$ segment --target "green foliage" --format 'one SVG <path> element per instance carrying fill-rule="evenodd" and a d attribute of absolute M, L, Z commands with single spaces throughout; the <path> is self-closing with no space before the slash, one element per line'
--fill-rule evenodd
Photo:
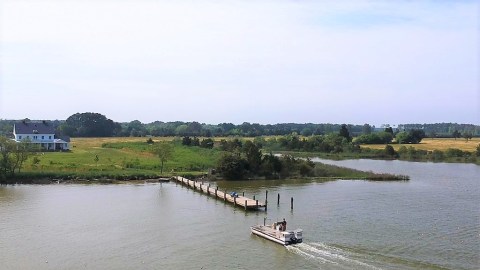
<path fill-rule="evenodd" d="M 204 148 L 211 149 L 214 147 L 214 143 L 213 139 L 209 138 L 205 138 L 207 139 L 203 139 L 200 144 L 200 147 Z"/>
<path fill-rule="evenodd" d="M 389 133 L 390 133 L 393 138 L 394 132 L 392 127 L 386 127 L 384 131 L 384 132 Z"/>
<path fill-rule="evenodd" d="M 218 162 L 217 169 L 226 179 L 231 180 L 238 180 L 243 179 L 247 171 L 246 166 L 247 168 L 247 161 L 238 153 L 229 152 L 225 152 L 221 157 Z"/>
<path fill-rule="evenodd" d="M 352 169 L 333 165 L 329 165 L 322 163 L 316 163 L 314 171 L 314 175 L 318 177 L 334 177 L 338 179 L 363 179 L 377 181 L 385 181 L 408 180 L 410 177 L 403 175 L 380 174 Z"/>
<path fill-rule="evenodd" d="M 445 151 L 446 158 L 447 157 L 451 158 L 454 157 L 463 157 L 465 154 L 462 150 L 454 148 L 450 148 Z"/>
<path fill-rule="evenodd" d="M 386 155 L 389 156 L 393 157 L 394 155 L 395 157 L 396 153 L 394 149 L 391 145 L 386 145 L 384 150 Z"/>
<path fill-rule="evenodd" d="M 452 133 L 452 137 L 456 139 L 461 137 L 461 133 L 457 130 L 455 129 Z"/>
<path fill-rule="evenodd" d="M 463 136 L 468 143 L 468 140 L 472 139 L 472 137 L 473 137 L 471 132 L 464 132 Z"/>
<path fill-rule="evenodd" d="M 248 165 L 248 170 L 253 174 L 258 174 L 259 171 L 261 166 L 262 160 L 262 154 L 259 147 L 257 145 L 250 141 L 246 141 L 243 146 L 243 152 Z"/>
<path fill-rule="evenodd" d="M 25 161 L 33 154 L 33 149 L 32 145 L 28 139 L 22 141 L 18 143 L 7 138 L 3 136 L 0 136 L 0 179 L 13 178 L 16 172 L 20 172 L 23 166 Z"/>
<path fill-rule="evenodd" d="M 226 151 L 231 152 L 241 149 L 243 147 L 243 143 L 239 139 L 229 140 L 230 141 L 224 140 L 222 139 L 220 142 L 220 148 L 222 151 Z"/>
<path fill-rule="evenodd" d="M 340 136 L 345 138 L 349 142 L 353 141 L 352 140 L 352 138 L 346 124 L 342 124 L 340 129 L 339 134 Z"/>
<path fill-rule="evenodd" d="M 476 155 L 478 157 L 480 157 L 480 144 L 478 144 L 476 148 L 475 156 Z"/>
<path fill-rule="evenodd" d="M 267 178 L 277 179 L 278 178 L 283 166 L 282 163 L 279 158 L 270 153 L 270 154 L 262 156 L 261 174 Z"/>
<path fill-rule="evenodd" d="M 387 144 L 392 142 L 393 136 L 390 132 L 380 132 L 376 133 L 372 133 L 363 135 L 356 137 L 355 142 L 359 144 Z"/>
<path fill-rule="evenodd" d="M 121 128 L 120 124 L 114 122 L 103 115 L 96 113 L 77 113 L 67 118 L 67 120 L 58 128 L 62 134 L 74 137 L 108 137 L 113 136 L 120 132 Z"/>
<path fill-rule="evenodd" d="M 399 132 L 396 136 L 396 139 L 397 143 L 406 144 L 416 144 L 421 142 L 421 141 L 425 136 L 425 132 L 422 130 L 411 129 L 413 130 Z"/>
<path fill-rule="evenodd" d="M 173 155 L 174 149 L 172 145 L 172 144 L 166 142 L 162 142 L 157 144 L 153 147 L 152 152 L 153 153 L 156 155 L 157 155 L 161 162 L 161 174 L 163 174 L 164 163 L 170 159 Z"/>
<path fill-rule="evenodd" d="M 444 159 L 445 157 L 445 155 L 443 151 L 439 150 L 433 150 L 431 156 L 432 154 L 432 160 L 436 161 L 440 161 Z"/>

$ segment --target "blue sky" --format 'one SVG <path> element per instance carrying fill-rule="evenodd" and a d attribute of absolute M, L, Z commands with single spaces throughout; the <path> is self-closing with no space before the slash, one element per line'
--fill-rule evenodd
<path fill-rule="evenodd" d="M 241 122 L 272 123 L 293 122 L 377 124 L 456 122 L 480 124 L 479 61 L 479 24 L 480 4 L 476 1 L 177 1 L 42 1 L 2 0 L 0 4 L 0 119 L 64 119 L 77 112 L 99 112 L 116 121 L 197 121 L 206 123 Z"/>

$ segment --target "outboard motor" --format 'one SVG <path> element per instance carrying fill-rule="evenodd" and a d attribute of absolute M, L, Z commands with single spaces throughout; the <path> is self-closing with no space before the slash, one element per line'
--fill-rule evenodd
<path fill-rule="evenodd" d="M 294 237 L 291 239 L 296 241 L 293 243 L 302 243 L 303 239 L 302 232 L 303 232 L 300 228 L 299 230 L 295 230 L 294 233 Z"/>

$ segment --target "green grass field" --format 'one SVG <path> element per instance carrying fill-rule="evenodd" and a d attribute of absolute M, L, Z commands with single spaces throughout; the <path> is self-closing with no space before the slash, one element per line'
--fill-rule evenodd
<path fill-rule="evenodd" d="M 160 159 L 150 152 L 154 146 L 147 144 L 147 138 L 76 138 L 71 140 L 71 152 L 52 152 L 38 153 L 28 159 L 25 163 L 21 174 L 17 174 L 17 179 L 29 180 L 34 179 L 44 179 L 47 184 L 47 179 L 84 180 L 99 179 L 100 182 L 110 183 L 115 180 L 149 179 L 177 175 L 195 176 L 207 173 L 210 168 L 214 168 L 222 153 L 218 148 L 209 149 L 183 146 L 179 140 L 172 137 L 168 138 L 152 138 L 155 143 L 164 142 L 171 143 L 174 147 L 173 157 L 165 163 L 163 173 L 160 172 L 161 166 Z M 399 177 L 390 175 L 375 174 L 327 165 L 318 165 L 316 169 L 316 176 L 339 179 L 404 180 L 403 176 Z M 39 159 L 38 163 L 34 165 L 33 159 Z M 222 138 L 216 138 L 215 142 L 219 142 Z"/>
<path fill-rule="evenodd" d="M 35 155 L 40 161 L 37 165 L 33 165 L 33 157 L 26 161 L 23 171 L 30 173 L 58 173 L 79 175 L 83 177 L 120 176 L 144 175 L 148 177 L 160 176 L 160 162 L 159 158 L 150 152 L 152 146 L 146 143 L 146 138 L 78 138 L 71 141 L 72 149 L 70 152 L 51 152 L 39 153 Z M 175 173 L 194 174 L 201 174 L 206 172 L 216 164 L 219 155 L 219 151 L 200 148 L 198 147 L 187 147 L 173 141 L 174 138 L 153 138 L 154 142 L 165 141 L 174 144 L 174 152 L 172 158 L 164 164 L 164 171 L 162 176 L 169 176 Z M 98 161 L 96 161 L 96 156 L 98 156 Z"/>

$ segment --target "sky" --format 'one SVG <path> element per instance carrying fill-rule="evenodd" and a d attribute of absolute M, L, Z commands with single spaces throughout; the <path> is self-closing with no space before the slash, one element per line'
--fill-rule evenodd
<path fill-rule="evenodd" d="M 197 0 L 193 1 L 115 0 L 82 1 L 64 0 L 0 0 L 0 119 L 65 119 L 78 112 L 98 112 L 117 122 L 190 121 L 213 124 L 228 122 L 239 124 L 245 122 L 265 124 L 286 123 L 308 123 L 389 124 L 450 122 L 480 124 L 480 1 L 371 1 L 245 0 L 241 1 Z"/>

